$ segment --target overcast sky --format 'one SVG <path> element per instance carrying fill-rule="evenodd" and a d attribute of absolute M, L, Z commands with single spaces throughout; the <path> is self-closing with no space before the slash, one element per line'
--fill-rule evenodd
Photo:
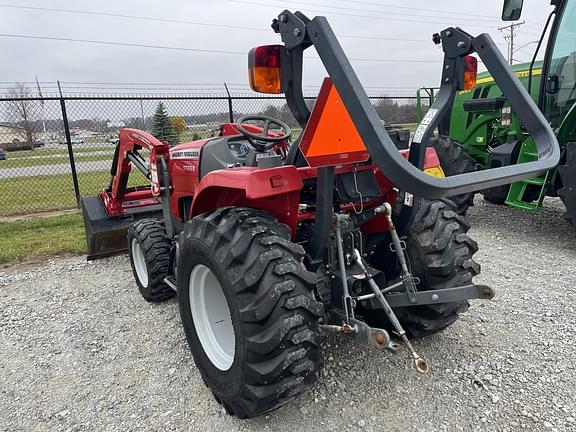
<path fill-rule="evenodd" d="M 414 88 L 425 85 L 437 85 L 442 52 L 430 42 L 431 34 L 451 25 L 457 25 L 473 34 L 489 32 L 505 52 L 506 42 L 497 27 L 507 24 L 500 21 L 502 0 L 465 1 L 461 0 L 436 1 L 424 0 L 385 1 L 309 0 L 297 1 L 259 0 L 216 0 L 210 1 L 188 0 L 101 0 L 97 1 L 43 0 L 7 0 L 0 5 L 0 34 L 82 39 L 247 53 L 253 46 L 279 42 L 279 38 L 269 27 L 271 20 L 285 8 L 302 11 L 311 17 L 318 15 L 327 16 L 349 57 L 359 59 L 419 60 L 423 63 L 393 63 L 353 60 L 354 68 L 365 86 L 385 88 L 401 87 Z M 46 40 L 20 39 L 0 36 L 0 51 L 2 55 L 1 82 L 34 81 L 36 74 L 41 82 L 60 80 L 68 82 L 175 83 L 209 84 L 225 82 L 236 84 L 247 84 L 247 64 L 245 55 L 191 52 Z M 544 0 L 525 0 L 523 18 L 527 23 L 517 30 L 517 48 L 536 39 L 550 9 L 549 2 Z M 226 28 L 125 18 L 6 8 L 9 4 L 21 6 L 68 9 L 191 21 L 201 23 L 239 26 L 244 28 Z M 305 65 L 305 85 L 318 86 L 324 73 L 319 61 L 309 58 Z M 528 61 L 535 46 L 531 44 L 515 53 L 516 60 Z M 357 36 L 418 40 L 422 42 L 363 39 L 344 36 Z"/>

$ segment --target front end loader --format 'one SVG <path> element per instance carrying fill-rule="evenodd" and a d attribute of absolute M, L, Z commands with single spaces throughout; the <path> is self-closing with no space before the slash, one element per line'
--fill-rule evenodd
<path fill-rule="evenodd" d="M 430 367 L 409 341 L 448 328 L 467 307 L 469 299 L 492 299 L 494 289 L 472 282 L 480 267 L 472 259 L 478 245 L 467 235 L 468 226 L 447 197 L 533 177 L 558 163 L 558 144 L 548 124 L 486 34 L 474 37 L 458 28 L 448 28 L 434 37 L 444 50 L 442 82 L 438 97 L 418 128 L 408 150 L 399 150 L 377 115 L 326 18 L 312 18 L 285 10 L 271 24 L 283 44 L 256 47 L 249 54 L 250 87 L 259 92 L 285 94 L 286 102 L 304 132 L 290 143 L 291 127 L 277 119 L 263 116 L 248 116 L 221 126 L 219 136 L 171 147 L 143 131 L 122 129 L 111 186 L 97 197 L 109 220 L 124 224 L 126 218 L 136 218 L 148 207 L 163 214 L 134 221 L 128 228 L 127 245 L 136 284 L 146 301 L 159 301 L 177 295 L 184 330 L 198 370 L 215 397 L 229 413 L 244 418 L 262 415 L 290 402 L 315 382 L 322 363 L 321 342 L 327 332 L 355 338 L 373 348 L 394 351 L 403 343 L 418 372 L 426 373 Z M 540 159 L 529 163 L 444 178 L 435 151 L 426 146 L 457 92 L 475 85 L 476 52 L 517 108 L 535 143 Z M 307 107 L 302 94 L 303 52 L 314 47 L 328 72 L 312 111 Z M 151 180 L 147 188 L 126 189 L 130 169 L 137 168 Z M 138 150 L 150 149 L 150 161 L 144 161 Z"/>

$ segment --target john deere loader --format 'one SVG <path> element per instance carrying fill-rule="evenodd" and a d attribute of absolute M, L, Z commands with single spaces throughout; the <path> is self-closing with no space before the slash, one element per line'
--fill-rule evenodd
<path fill-rule="evenodd" d="M 531 62 L 514 66 L 513 71 L 528 91 L 555 132 L 560 145 L 561 157 L 558 165 L 542 174 L 507 185 L 487 189 L 482 192 L 486 200 L 530 211 L 539 210 L 545 196 L 560 197 L 566 208 L 566 219 L 576 227 L 576 0 L 552 0 L 552 7 Z M 475 87 L 457 93 L 448 121 L 441 126 L 439 136 L 430 142 L 437 152 L 446 175 L 454 175 L 497 167 L 518 165 L 537 160 L 538 156 L 534 143 L 534 136 L 527 129 L 527 124 L 520 119 L 517 111 L 491 73 L 487 71 L 478 75 Z M 522 9 L 522 0 L 508 0 L 504 2 L 503 21 L 520 20 Z M 473 204 L 473 192 L 454 197 L 460 213 L 465 213 L 468 206 Z M 427 97 L 434 96 L 433 89 L 425 89 Z M 543 56 L 542 62 L 536 60 Z"/>

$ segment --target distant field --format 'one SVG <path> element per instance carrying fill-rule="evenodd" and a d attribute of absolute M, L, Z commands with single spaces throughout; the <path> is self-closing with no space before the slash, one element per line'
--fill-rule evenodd
<path fill-rule="evenodd" d="M 54 149 L 47 149 L 41 148 L 33 150 L 17 151 L 13 151 L 7 152 L 7 160 L 20 159 L 27 159 L 33 157 L 41 157 L 53 155 L 65 155 L 67 158 L 68 152 L 66 147 L 62 145 L 62 148 Z M 73 150 L 74 154 L 99 151 L 105 151 L 114 150 L 114 145 L 86 146 L 81 144 L 73 146 Z"/>
<path fill-rule="evenodd" d="M 403 127 L 401 128 L 406 128 L 410 129 L 411 133 L 415 133 L 416 129 L 417 129 L 418 123 L 396 123 L 398 124 L 394 124 L 391 126 Z"/>
<path fill-rule="evenodd" d="M 26 158 L 18 158 L 14 159 L 10 158 L 0 162 L 0 169 L 14 168 L 18 168 L 36 166 L 56 165 L 58 164 L 69 163 L 69 158 L 66 152 L 66 155 L 55 157 L 58 154 L 47 155 L 50 157 Z M 113 151 L 107 154 L 91 155 L 87 155 L 83 156 L 80 152 L 74 158 L 75 162 L 90 161 L 112 161 L 113 157 Z"/>
<path fill-rule="evenodd" d="M 0 215 L 19 214 L 27 214 L 58 209 L 67 209 L 76 207 L 76 204 L 71 174 L 58 174 L 43 176 L 19 177 L 0 180 Z M 110 175 L 108 171 L 79 173 L 78 178 L 81 195 L 92 195 L 98 193 L 110 183 Z M 149 184 L 140 172 L 134 170 L 130 177 L 129 186 Z"/>
<path fill-rule="evenodd" d="M 61 174 L 34 176 L 27 176 L 5 179 L 0 179 L 0 215 L 25 214 L 57 209 L 73 209 L 76 205 L 71 175 L 67 173 Z M 67 148 L 63 146 L 59 148 L 41 148 L 33 150 L 7 152 L 7 160 L 0 162 L 0 169 L 62 164 L 69 162 Z M 97 145 L 86 144 L 75 144 L 73 148 L 76 162 L 103 161 L 112 161 L 114 145 L 101 143 Z M 90 195 L 95 194 L 107 186 L 110 180 L 110 174 L 104 169 L 99 172 L 78 173 L 78 177 L 81 195 Z M 180 136 L 180 142 L 186 142 L 195 139 L 208 137 L 211 130 L 186 132 Z M 133 170 L 129 185 L 148 184 L 148 182 L 137 170 Z M 417 127 L 415 123 L 393 125 L 409 128 L 413 134 Z M 301 133 L 301 129 L 293 128 L 293 140 Z M 89 154 L 97 152 L 106 152 L 106 154 Z"/>

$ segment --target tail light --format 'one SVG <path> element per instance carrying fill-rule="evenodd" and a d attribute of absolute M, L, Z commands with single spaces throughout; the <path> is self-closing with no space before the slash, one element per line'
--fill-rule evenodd
<path fill-rule="evenodd" d="M 465 64 L 464 77 L 462 85 L 462 90 L 470 90 L 476 86 L 477 74 L 477 59 L 472 56 L 467 56 L 463 59 L 465 60 Z"/>
<path fill-rule="evenodd" d="M 282 93 L 281 57 L 283 45 L 268 45 L 254 48 L 249 53 L 248 65 L 249 67 L 249 79 L 251 88 L 256 92 L 274 94 Z"/>

